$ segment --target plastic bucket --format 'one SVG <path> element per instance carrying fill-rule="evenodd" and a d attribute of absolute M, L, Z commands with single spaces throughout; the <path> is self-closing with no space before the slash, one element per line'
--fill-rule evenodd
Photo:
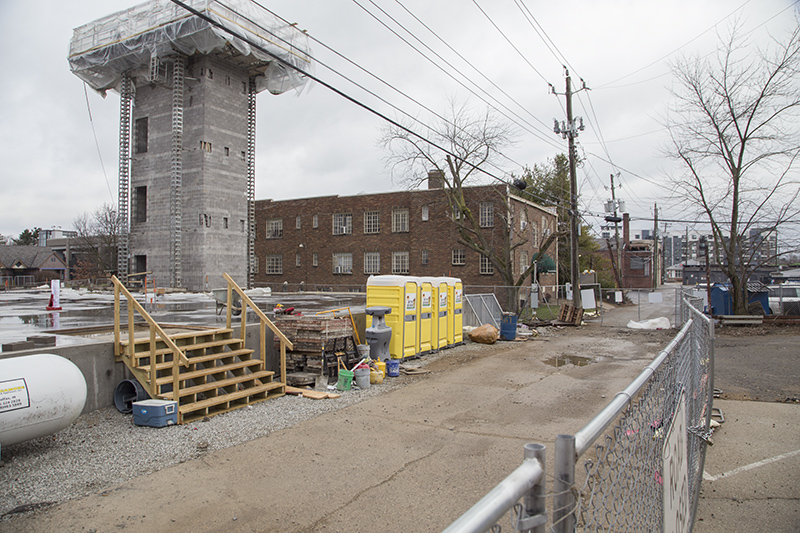
<path fill-rule="evenodd" d="M 502 340 L 515 340 L 516 336 L 517 315 L 508 313 L 510 314 L 504 314 L 501 319 L 500 338 Z"/>
<path fill-rule="evenodd" d="M 114 393 L 114 402 L 117 409 L 122 413 L 129 414 L 133 411 L 132 403 L 148 399 L 149 395 L 137 380 L 126 379 L 119 382 Z"/>
<path fill-rule="evenodd" d="M 354 376 L 353 372 L 341 368 L 338 372 L 338 379 L 336 387 L 338 390 L 342 391 L 351 390 L 352 381 Z"/>
<path fill-rule="evenodd" d="M 400 359 L 390 359 L 386 361 L 387 376 L 392 377 L 398 377 L 400 374 L 399 368 L 400 366 Z"/>
<path fill-rule="evenodd" d="M 369 367 L 363 368 L 358 367 L 353 372 L 357 386 L 362 389 L 366 389 L 370 387 L 370 371 Z"/>

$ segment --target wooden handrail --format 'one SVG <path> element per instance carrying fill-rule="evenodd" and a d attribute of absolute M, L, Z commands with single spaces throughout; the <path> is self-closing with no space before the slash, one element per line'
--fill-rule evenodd
<path fill-rule="evenodd" d="M 256 314 L 273 332 L 281 341 L 281 343 L 286 344 L 290 350 L 293 350 L 293 344 L 277 327 L 266 315 L 244 292 L 227 273 L 223 273 L 223 277 L 228 281 L 229 293 L 231 289 L 236 291 L 241 297 L 244 303 L 249 307 L 251 307 Z M 243 320 L 246 313 L 246 309 L 243 305 L 242 314 Z M 229 316 L 228 320 L 230 320 L 230 297 L 228 306 L 229 312 Z M 230 327 L 230 321 L 227 326 Z"/>
<path fill-rule="evenodd" d="M 167 346 L 172 352 L 174 357 L 173 361 L 178 362 L 184 366 L 188 366 L 189 362 L 186 356 L 180 349 L 147 312 L 124 286 L 115 275 L 111 277 L 115 287 L 115 345 L 119 345 L 119 292 L 123 293 L 129 304 L 135 310 L 143 317 L 150 327 Z M 129 322 L 128 335 L 129 348 L 134 345 L 134 334 Z M 155 367 L 155 361 L 151 361 L 151 367 Z"/>

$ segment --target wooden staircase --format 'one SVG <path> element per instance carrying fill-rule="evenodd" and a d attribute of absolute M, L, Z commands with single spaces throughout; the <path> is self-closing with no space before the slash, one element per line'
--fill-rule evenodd
<path fill-rule="evenodd" d="M 117 279 L 113 278 L 115 289 L 115 353 L 153 398 L 178 401 L 178 424 L 185 423 L 226 412 L 285 394 L 285 349 L 293 345 L 227 275 L 229 301 L 234 290 L 242 296 L 241 335 L 235 336 L 231 324 L 231 309 L 229 305 L 226 328 L 181 328 L 180 332 L 167 334 Z M 273 371 L 266 369 L 266 327 L 270 327 L 280 342 L 281 359 L 279 381 Z M 259 355 L 245 347 L 246 319 L 248 306 L 259 316 L 261 338 Z M 123 337 L 119 310 L 121 296 L 126 296 L 128 305 L 128 319 L 127 338 Z M 134 313 L 145 319 L 147 327 L 134 328 Z"/>

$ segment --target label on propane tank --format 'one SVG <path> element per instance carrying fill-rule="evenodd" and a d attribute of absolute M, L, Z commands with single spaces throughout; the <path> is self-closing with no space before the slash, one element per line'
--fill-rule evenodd
<path fill-rule="evenodd" d="M 24 408 L 30 407 L 30 400 L 26 383 L 24 377 L 0 382 L 0 413 L 11 411 Z"/>

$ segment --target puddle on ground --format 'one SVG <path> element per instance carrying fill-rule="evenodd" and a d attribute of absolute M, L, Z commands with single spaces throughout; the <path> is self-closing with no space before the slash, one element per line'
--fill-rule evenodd
<path fill-rule="evenodd" d="M 543 363 L 558 368 L 570 364 L 577 366 L 586 366 L 595 360 L 593 358 L 574 355 L 564 355 L 562 356 L 553 356 L 543 361 Z"/>

